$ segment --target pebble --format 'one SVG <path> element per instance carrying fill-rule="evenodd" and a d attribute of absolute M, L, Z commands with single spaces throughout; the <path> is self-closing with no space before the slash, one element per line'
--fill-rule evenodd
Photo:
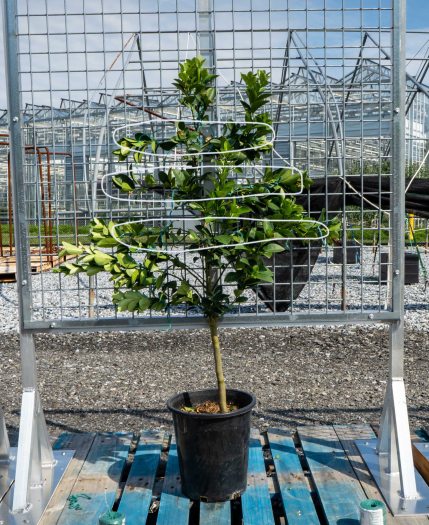
<path fill-rule="evenodd" d="M 164 402 L 175 392 L 216 386 L 208 330 L 158 332 L 103 332 L 63 334 L 59 333 L 36 335 L 36 342 L 40 390 L 50 432 L 54 434 L 63 431 L 111 431 L 121 428 L 138 431 L 142 428 L 171 428 L 171 419 Z M 220 331 L 227 385 L 253 391 L 258 399 L 252 423 L 260 428 L 271 426 L 293 428 L 300 424 L 314 423 L 376 421 L 381 412 L 388 369 L 388 337 L 386 326 L 373 324 L 365 326 L 336 326 L 232 329 Z M 412 428 L 425 425 L 429 418 L 429 392 L 427 388 L 429 340 L 429 321 L 428 292 L 422 283 L 404 288 L 406 337 L 405 372 L 409 411 Z M 18 427 L 21 395 L 16 285 L 3 283 L 0 287 L 0 352 L 2 356 L 2 407 L 5 411 L 7 425 L 12 429 Z M 75 279 L 62 279 L 61 303 L 58 291 L 59 276 L 47 273 L 32 277 L 35 300 L 41 300 L 40 285 L 43 279 L 47 309 L 36 308 L 33 315 L 38 319 L 58 313 L 61 304 L 63 317 L 77 316 L 75 306 L 83 307 L 88 296 L 84 278 L 79 277 L 81 297 L 76 297 Z M 347 289 L 350 306 L 360 304 L 360 275 L 368 277 L 364 287 L 364 304 L 377 305 L 386 289 L 372 281 L 372 265 L 366 263 L 364 258 L 363 265 L 348 265 L 349 285 Z M 326 298 L 326 284 L 319 281 L 326 266 L 321 262 L 314 270 L 311 284 L 306 286 L 296 302 L 296 310 L 304 309 L 309 295 L 315 312 Z M 102 315 L 112 314 L 110 291 L 101 289 L 110 283 L 100 276 L 98 299 Z M 329 285 L 327 300 L 334 310 L 338 305 L 340 288 Z M 340 279 L 339 268 L 328 264 L 330 282 Z M 429 268 L 429 258 L 426 254 L 423 261 Z"/>
<path fill-rule="evenodd" d="M 76 277 L 67 277 L 47 272 L 32 276 L 33 313 L 34 319 L 50 321 L 61 318 L 66 319 L 88 316 L 88 278 L 82 274 Z M 304 288 L 294 303 L 294 313 L 310 312 L 319 313 L 324 310 L 337 311 L 341 306 L 341 267 L 332 263 L 332 249 L 322 253 L 312 272 L 310 282 Z M 378 285 L 378 256 L 374 266 L 372 247 L 364 247 L 361 264 L 347 265 L 347 302 L 350 310 L 362 309 L 369 311 L 379 308 L 383 309 L 388 289 L 386 285 Z M 429 288 L 424 287 L 424 271 L 420 270 L 420 284 L 404 286 L 405 318 L 407 325 L 419 330 L 429 330 Z M 0 283 L 0 332 L 15 332 L 18 328 L 16 283 Z M 111 283 L 107 274 L 98 274 L 97 279 L 98 286 L 96 312 L 101 317 L 111 317 L 116 315 L 111 303 Z M 248 292 L 249 300 L 242 309 L 252 313 L 256 308 L 255 294 Z M 429 255 L 420 249 L 422 262 L 429 271 Z M 172 310 L 171 315 L 183 315 L 183 308 Z M 270 313 L 259 301 L 258 307 L 262 313 Z M 258 339 L 265 344 L 266 332 L 259 334 Z M 127 317 L 128 313 L 121 313 L 118 317 Z M 147 345 L 146 341 L 142 338 L 142 346 Z"/>

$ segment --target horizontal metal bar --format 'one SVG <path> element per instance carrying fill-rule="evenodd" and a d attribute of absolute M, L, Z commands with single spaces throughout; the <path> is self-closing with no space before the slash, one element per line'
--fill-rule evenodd
<path fill-rule="evenodd" d="M 43 332 L 51 331 L 62 332 L 105 331 L 122 330 L 149 330 L 190 329 L 206 327 L 206 320 L 200 317 L 190 318 L 177 317 L 179 318 L 153 318 L 149 319 L 131 318 L 118 319 L 112 318 L 84 320 L 80 319 L 60 320 L 47 322 L 43 321 L 31 321 L 26 323 L 24 328 L 26 331 Z M 377 311 L 365 313 L 359 312 L 339 312 L 319 314 L 310 314 L 306 313 L 298 314 L 266 315 L 245 315 L 226 317 L 222 319 L 220 325 L 225 328 L 232 327 L 274 327 L 312 325 L 377 323 L 390 323 L 398 320 L 398 314 L 394 312 L 383 312 Z"/>

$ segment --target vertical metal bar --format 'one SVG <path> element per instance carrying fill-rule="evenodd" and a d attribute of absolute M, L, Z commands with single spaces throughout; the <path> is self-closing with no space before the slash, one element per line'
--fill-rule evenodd
<path fill-rule="evenodd" d="M 398 470 L 400 475 L 402 496 L 405 500 L 416 498 L 416 485 L 403 376 L 404 370 L 404 273 L 405 229 L 404 225 L 405 215 L 405 92 L 406 85 L 405 66 L 405 0 L 393 0 L 392 85 L 393 118 L 392 127 L 392 173 L 391 186 L 392 194 L 391 217 L 392 235 L 391 248 L 392 274 L 391 301 L 392 309 L 398 319 L 390 324 L 390 332 L 389 383 L 387 388 L 382 420 L 379 447 L 381 453 L 386 452 L 389 456 L 388 463 L 392 472 Z M 387 443 L 388 450 L 382 450 Z"/>
<path fill-rule="evenodd" d="M 37 376 L 33 335 L 25 331 L 25 321 L 31 319 L 31 277 L 28 236 L 25 205 L 24 154 L 21 126 L 19 65 L 18 61 L 17 14 L 16 0 L 4 0 L 3 5 L 6 75 L 6 83 L 9 117 L 9 128 L 11 148 L 12 188 L 16 259 L 17 287 L 19 302 L 19 318 L 23 392 L 17 460 L 17 466 L 14 495 L 13 510 L 23 510 L 27 508 L 30 496 L 29 491 L 31 484 L 42 483 L 42 461 L 53 466 L 52 451 L 46 430 L 46 426 L 37 390 Z"/>
<path fill-rule="evenodd" d="M 18 58 L 19 54 L 17 32 L 17 11 L 16 0 L 5 0 L 2 2 L 3 12 L 5 61 L 7 102 L 9 119 L 9 131 L 11 148 L 10 152 L 11 168 L 13 211 L 16 258 L 17 290 L 19 299 L 19 321 L 20 329 L 23 329 L 25 321 L 30 320 L 31 314 L 31 271 L 29 257 L 29 247 L 26 221 L 25 202 L 24 159 L 23 140 L 21 130 L 22 117 L 20 110 L 20 86 Z"/>
<path fill-rule="evenodd" d="M 34 449 L 34 444 L 35 424 L 34 417 L 36 402 L 36 394 L 34 389 L 26 389 L 23 393 L 21 410 L 20 425 L 20 432 L 17 455 L 17 467 L 14 491 L 13 506 L 13 511 L 24 511 L 28 506 L 28 494 L 31 482 L 35 480 L 35 468 L 33 468 L 32 453 Z M 40 468 L 40 475 L 39 484 L 40 482 L 42 473 Z"/>
<path fill-rule="evenodd" d="M 394 0 L 394 10 L 392 72 L 393 134 L 392 139 L 392 181 L 391 185 L 392 195 L 392 240 L 391 244 L 393 269 L 392 296 L 392 310 L 398 314 L 399 326 L 393 328 L 391 375 L 403 377 L 403 330 L 404 308 L 404 254 L 405 246 L 404 242 L 405 230 L 404 224 L 405 216 L 405 152 L 404 148 L 405 136 L 405 0 Z"/>

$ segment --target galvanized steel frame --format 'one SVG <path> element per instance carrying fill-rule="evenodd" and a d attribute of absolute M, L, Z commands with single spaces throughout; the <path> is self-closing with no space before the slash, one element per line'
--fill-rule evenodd
<path fill-rule="evenodd" d="M 23 140 L 21 130 L 22 113 L 19 100 L 18 47 L 16 21 L 16 2 L 3 1 L 3 12 L 5 43 L 5 53 L 10 137 L 11 145 L 12 188 L 15 231 L 15 243 L 18 248 L 16 253 L 17 271 L 17 286 L 19 298 L 20 345 L 23 390 L 15 482 L 12 512 L 20 516 L 17 522 L 25 519 L 27 513 L 31 512 L 32 496 L 36 495 L 35 488 L 42 486 L 47 482 L 43 473 L 44 468 L 54 469 L 55 464 L 38 390 L 35 351 L 33 333 L 25 330 L 24 321 L 30 305 L 31 270 L 29 256 L 29 246 L 26 222 L 23 155 Z"/>
<path fill-rule="evenodd" d="M 404 221 L 405 215 L 404 192 L 405 152 L 404 148 L 405 90 L 405 0 L 393 0 L 393 36 L 392 77 L 394 106 L 392 156 L 392 184 L 393 200 L 391 224 L 391 254 L 394 265 L 392 273 L 392 302 L 390 311 L 377 311 L 369 313 L 345 311 L 335 313 L 266 315 L 262 318 L 258 316 L 228 317 L 224 319 L 223 326 L 265 326 L 346 323 L 387 323 L 390 328 L 390 347 L 389 378 L 381 426 L 382 430 L 379 445 L 380 453 L 388 455 L 392 473 L 399 472 L 404 502 L 416 497 L 416 492 L 403 379 L 404 313 L 403 287 L 404 283 Z M 24 389 L 18 460 L 23 467 L 18 473 L 14 504 L 14 511 L 25 511 L 25 507 L 29 502 L 29 488 L 42 470 L 42 463 L 53 459 L 45 429 L 38 391 L 33 333 L 45 331 L 66 331 L 131 329 L 166 329 L 165 319 L 88 319 L 39 321 L 31 318 L 31 270 L 29 262 L 29 246 L 25 205 L 22 121 L 20 98 L 16 20 L 16 0 L 3 0 L 6 52 L 8 104 L 10 126 L 11 156 L 13 175 L 13 202 L 17 256 L 17 265 L 21 343 L 21 353 Z M 203 325 L 204 319 L 175 319 L 174 328 L 195 328 Z"/>

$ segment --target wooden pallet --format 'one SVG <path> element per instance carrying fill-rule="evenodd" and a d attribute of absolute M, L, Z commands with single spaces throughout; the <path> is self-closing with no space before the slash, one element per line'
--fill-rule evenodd
<path fill-rule="evenodd" d="M 65 261 L 64 257 L 59 258 L 58 255 L 49 255 L 31 252 L 30 263 L 31 273 L 35 274 L 51 270 L 54 267 Z M 0 282 L 16 282 L 16 255 L 8 255 L 0 258 Z"/>
<path fill-rule="evenodd" d="M 176 446 L 169 435 L 163 432 L 145 431 L 138 436 L 126 433 L 112 434 L 63 434 L 55 443 L 55 449 L 75 449 L 76 453 L 42 517 L 39 525 L 96 525 L 100 514 L 110 507 L 125 513 L 127 525 L 145 524 L 149 516 L 148 523 L 159 525 L 272 525 L 276 524 L 303 525 L 359 525 L 359 502 L 366 498 L 382 499 L 354 443 L 354 439 L 367 439 L 375 437 L 373 431 L 367 424 L 346 426 L 322 426 L 300 427 L 293 437 L 289 431 L 274 429 L 263 435 L 253 431 L 250 444 L 248 488 L 238 501 L 214 504 L 191 502 L 181 493 Z M 390 514 L 387 521 L 388 525 L 427 525 L 427 518 L 393 518 Z M 70 504 L 70 496 L 78 497 L 79 509 Z"/>

